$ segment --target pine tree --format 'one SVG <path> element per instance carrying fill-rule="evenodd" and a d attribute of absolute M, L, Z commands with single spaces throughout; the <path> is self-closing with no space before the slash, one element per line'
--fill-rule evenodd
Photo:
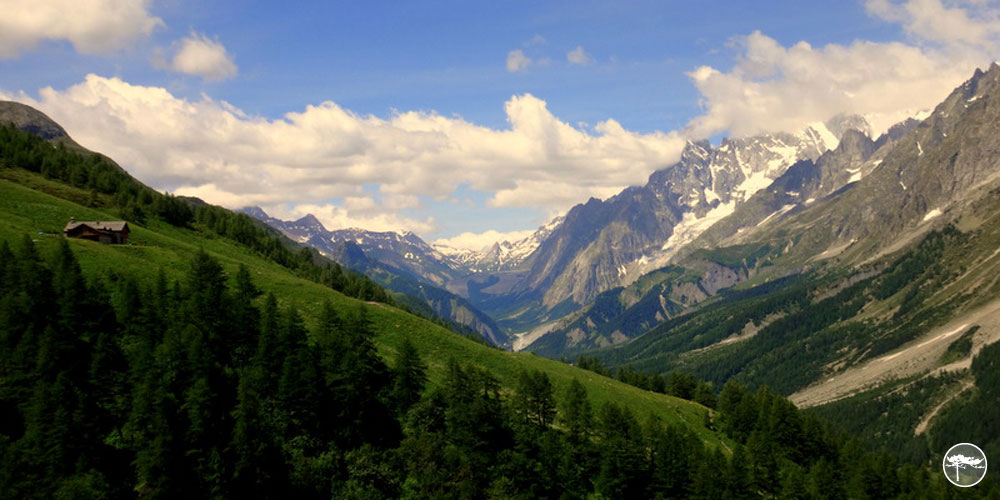
<path fill-rule="evenodd" d="M 726 497 L 735 500 L 748 499 L 756 497 L 756 495 L 750 475 L 748 460 L 745 448 L 738 443 L 733 449 L 733 453 L 729 461 L 727 470 L 724 476 L 726 489 Z"/>
<path fill-rule="evenodd" d="M 702 381 L 699 381 L 694 390 L 692 400 L 709 408 L 715 408 L 717 402 L 715 393 L 710 383 Z"/>
<path fill-rule="evenodd" d="M 319 431 L 320 420 L 317 407 L 321 401 L 323 385 L 321 371 L 318 365 L 318 352 L 308 344 L 307 333 L 300 314 L 292 308 L 286 312 L 279 337 L 280 349 L 284 354 L 277 384 L 276 400 L 280 408 L 280 430 L 286 439 L 298 436 L 308 436 Z M 331 422 L 336 429 L 341 422 Z"/>
<path fill-rule="evenodd" d="M 281 337 L 281 313 L 278 308 L 277 301 L 273 294 L 267 294 L 261 316 L 260 331 L 254 356 L 254 364 L 260 367 L 264 375 L 266 392 L 271 393 L 277 386 L 277 381 L 286 353 Z"/>
<path fill-rule="evenodd" d="M 275 430 L 269 424 L 264 408 L 264 391 L 266 379 L 261 366 L 251 366 L 242 371 L 238 387 L 237 405 L 234 411 L 234 421 L 232 446 L 235 457 L 233 467 L 232 488 L 231 493 L 234 498 L 274 498 L 280 495 L 284 481 L 281 473 L 285 467 L 280 447 L 274 442 Z"/>
<path fill-rule="evenodd" d="M 325 347 L 324 364 L 327 368 L 327 384 L 331 393 L 336 395 L 335 406 L 339 411 L 338 419 L 342 426 L 340 444 L 350 450 L 364 442 L 385 446 L 396 445 L 401 436 L 398 423 L 392 416 L 387 403 L 392 381 L 389 369 L 378 355 L 374 342 L 374 333 L 366 306 L 359 303 L 353 314 L 349 314 L 344 324 L 344 333 L 335 345 L 343 346 L 342 352 L 332 352 Z"/>
<path fill-rule="evenodd" d="M 751 433 L 746 445 L 747 453 L 750 458 L 750 482 L 754 491 L 773 496 L 777 491 L 779 484 L 778 466 L 774 444 L 766 433 L 760 430 L 756 430 Z"/>
<path fill-rule="evenodd" d="M 780 496 L 782 499 L 795 500 L 808 500 L 810 497 L 807 487 L 807 477 L 804 473 L 801 467 L 794 464 L 790 464 L 784 468 L 782 472 Z"/>
<path fill-rule="evenodd" d="M 233 303 L 231 321 L 234 332 L 229 349 L 232 366 L 242 366 L 247 363 L 254 352 L 259 334 L 260 312 L 254 304 L 255 299 L 262 294 L 253 282 L 249 270 L 242 263 L 235 277 L 235 285 L 232 299 Z"/>
<path fill-rule="evenodd" d="M 231 302 L 226 284 L 227 278 L 219 262 L 210 256 L 203 250 L 198 250 L 187 273 L 185 290 L 187 295 L 186 306 L 186 317 L 189 322 L 196 321 L 197 328 L 206 334 L 205 344 L 212 352 L 210 356 L 214 359 L 228 359 L 231 347 L 237 344 L 234 338 L 232 320 L 229 316 Z"/>
<path fill-rule="evenodd" d="M 489 470 L 501 450 L 508 449 L 511 444 L 511 434 L 505 424 L 506 416 L 499 392 L 499 383 L 491 374 L 475 366 L 462 367 L 452 358 L 448 363 L 444 392 L 447 403 L 445 414 L 447 440 L 455 447 L 458 454 L 454 466 L 460 478 L 456 487 L 470 493 L 484 490 L 489 481 Z"/>
<path fill-rule="evenodd" d="M 393 377 L 392 399 L 398 415 L 404 415 L 420 398 L 427 380 L 426 367 L 415 347 L 407 337 L 400 346 L 392 371 Z"/>
<path fill-rule="evenodd" d="M 674 426 L 665 426 L 660 418 L 651 414 L 648 419 L 644 430 L 646 437 L 646 446 L 649 451 L 648 459 L 649 465 L 649 490 L 651 494 L 655 494 L 660 498 L 677 498 L 685 496 L 685 489 L 689 486 L 688 473 L 689 463 L 685 448 L 685 441 Z"/>
<path fill-rule="evenodd" d="M 529 424 L 541 430 L 547 429 L 551 424 L 555 414 L 555 402 L 551 382 L 545 372 L 536 371 L 522 371 L 519 375 L 516 390 L 513 401 L 515 412 L 525 424 Z"/>
<path fill-rule="evenodd" d="M 559 416 L 565 431 L 566 450 L 559 463 L 559 474 L 562 479 L 564 489 L 569 498 L 581 498 L 594 489 L 591 480 L 597 466 L 595 459 L 596 452 L 591 438 L 594 426 L 592 410 L 585 387 L 575 377 L 568 386 L 560 408 Z"/>
<path fill-rule="evenodd" d="M 600 420 L 601 438 L 599 447 L 601 458 L 600 471 L 595 483 L 597 492 L 609 498 L 645 498 L 648 478 L 645 460 L 643 435 L 642 430 L 631 411 L 614 404 L 608 403 L 602 407 Z"/>
<path fill-rule="evenodd" d="M 726 464 L 725 458 L 717 447 L 708 451 L 696 462 L 694 471 L 690 498 L 704 500 L 726 498 L 726 491 L 725 484 L 719 480 L 720 474 L 724 471 Z"/>

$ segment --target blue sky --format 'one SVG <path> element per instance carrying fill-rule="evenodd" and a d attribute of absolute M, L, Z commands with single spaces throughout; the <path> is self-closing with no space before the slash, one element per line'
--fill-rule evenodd
<path fill-rule="evenodd" d="M 313 211 L 329 226 L 358 225 L 375 229 L 413 229 L 429 240 L 470 233 L 453 244 L 477 245 L 501 233 L 529 230 L 589 196 L 605 197 L 675 160 L 685 139 L 785 130 L 841 112 L 869 113 L 894 119 L 934 103 L 980 64 L 996 57 L 997 13 L 986 3 L 939 0 L 832 2 L 289 2 L 94 0 L 94 13 L 68 0 L 52 0 L 53 12 L 32 15 L 30 2 L 7 0 L 9 16 L 0 25 L 0 94 L 38 106 L 62 123 L 83 144 L 106 153 L 150 185 L 230 206 L 255 203 L 286 218 Z M 890 102 L 875 96 L 897 88 Z M 286 114 L 302 113 L 299 122 Z"/>
<path fill-rule="evenodd" d="M 166 23 L 142 43 L 151 47 L 166 46 L 193 30 L 220 39 L 241 69 L 238 78 L 206 84 L 196 77 L 166 73 L 149 65 L 147 50 L 125 50 L 112 56 L 79 56 L 66 41 L 43 42 L 38 49 L 0 62 L 6 89 L 33 91 L 44 86 L 65 87 L 78 82 L 88 73 L 119 77 L 136 84 L 164 86 L 180 97 L 197 98 L 202 91 L 238 106 L 246 112 L 273 118 L 328 99 L 359 113 L 385 115 L 392 110 L 436 110 L 445 115 L 458 114 L 474 122 L 493 127 L 505 126 L 502 103 L 512 95 L 529 92 L 546 100 L 554 113 L 568 122 L 596 123 L 612 116 L 629 129 L 643 132 L 678 129 L 698 112 L 698 94 L 684 73 L 700 65 L 731 67 L 734 50 L 726 47 L 732 37 L 759 30 L 787 45 L 805 39 L 816 45 L 900 37 L 899 29 L 867 15 L 861 3 L 781 1 L 758 3 L 723 1 L 687 2 L 293 2 L 280 6 L 270 2 L 194 1 L 153 2 L 149 10 Z M 536 58 L 552 58 L 552 64 L 518 73 L 507 72 L 504 63 L 508 51 L 518 48 Z M 596 61 L 584 67 L 567 64 L 564 54 L 581 45 Z M 539 35 L 545 42 L 532 42 Z"/>

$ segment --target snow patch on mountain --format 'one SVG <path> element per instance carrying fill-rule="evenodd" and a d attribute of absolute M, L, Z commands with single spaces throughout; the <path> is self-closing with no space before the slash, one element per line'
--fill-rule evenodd
<path fill-rule="evenodd" d="M 790 205 L 785 205 L 780 209 L 772 213 L 758 223 L 757 222 L 757 226 L 763 226 L 772 219 L 776 217 L 779 217 L 797 206 L 793 204 L 788 204 Z"/>
<path fill-rule="evenodd" d="M 718 221 L 734 212 L 737 204 L 735 199 L 728 203 L 720 205 L 706 213 L 704 217 L 699 218 L 692 212 L 686 212 L 680 222 L 673 228 L 673 233 L 660 249 L 663 252 L 654 259 L 658 262 L 664 262 L 674 255 L 676 251 L 692 241 L 706 229 Z"/>
<path fill-rule="evenodd" d="M 798 134 L 776 133 L 746 138 L 726 139 L 715 149 L 706 142 L 688 144 L 678 168 L 680 172 L 695 172 L 694 178 L 671 175 L 669 168 L 655 174 L 666 181 L 655 184 L 669 187 L 671 182 L 684 182 L 683 191 L 674 186 L 682 212 L 681 220 L 675 225 L 666 241 L 625 265 L 626 272 L 618 272 L 620 284 L 626 284 L 645 273 L 668 264 L 679 251 L 720 220 L 735 212 L 738 207 L 756 193 L 768 187 L 798 161 L 807 159 L 815 161 L 822 154 L 839 146 L 839 136 L 848 130 L 857 130 L 871 137 L 871 126 L 861 116 L 839 116 L 825 123 L 820 122 L 812 123 Z M 793 204 L 784 206 L 767 217 L 762 224 L 781 216 L 797 206 Z M 859 180 L 865 172 L 851 171 L 851 182 Z M 706 169 L 705 176 L 699 176 L 697 169 Z M 816 201 L 810 198 L 806 204 Z"/>
<path fill-rule="evenodd" d="M 805 133 L 808 134 L 816 134 L 826 150 L 834 150 L 839 144 L 839 138 L 833 134 L 823 122 L 815 122 L 810 124 Z"/>
<path fill-rule="evenodd" d="M 851 174 L 851 176 L 848 181 L 849 184 L 855 182 L 860 181 L 862 177 L 862 173 L 860 168 L 855 169 L 847 169 L 846 171 Z"/>

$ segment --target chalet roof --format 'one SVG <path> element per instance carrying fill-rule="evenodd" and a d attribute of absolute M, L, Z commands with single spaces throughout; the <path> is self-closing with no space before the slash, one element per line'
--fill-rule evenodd
<path fill-rule="evenodd" d="M 127 229 L 127 222 L 123 221 L 70 221 L 63 230 L 65 231 L 69 231 L 81 226 L 87 226 L 93 229 L 103 231 L 121 232 Z"/>

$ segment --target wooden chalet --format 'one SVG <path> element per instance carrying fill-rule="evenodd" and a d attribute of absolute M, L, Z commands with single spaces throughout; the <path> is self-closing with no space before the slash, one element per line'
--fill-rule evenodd
<path fill-rule="evenodd" d="M 64 236 L 71 238 L 81 238 L 108 244 L 123 244 L 127 243 L 130 232 L 127 222 L 123 221 L 76 221 L 71 219 L 64 229 Z"/>

